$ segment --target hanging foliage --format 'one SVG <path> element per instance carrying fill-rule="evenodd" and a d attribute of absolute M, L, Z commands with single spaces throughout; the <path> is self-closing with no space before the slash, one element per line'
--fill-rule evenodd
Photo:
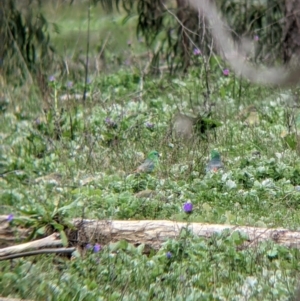
<path fill-rule="evenodd" d="M 0 6 L 0 61 L 3 72 L 7 77 L 21 80 L 32 78 L 32 75 L 36 75 L 50 66 L 53 59 L 54 49 L 51 45 L 48 30 L 49 25 L 43 14 L 39 11 L 40 1 L 28 0 L 21 3 L 14 0 L 4 0 Z"/>
<path fill-rule="evenodd" d="M 113 9 L 115 4 L 118 10 L 122 6 L 128 14 L 125 20 L 136 14 L 138 15 L 137 34 L 144 37 L 147 45 L 152 51 L 153 56 L 152 63 L 152 71 L 156 72 L 162 63 L 167 62 L 170 71 L 173 72 L 179 69 L 187 70 L 191 62 L 191 58 L 197 49 L 201 50 L 202 55 L 208 54 L 215 50 L 214 43 L 202 12 L 197 12 L 190 8 L 187 0 L 166 1 L 162 0 L 140 0 L 136 1 L 130 0 L 123 1 L 117 0 L 115 2 L 108 0 L 94 0 L 95 3 L 100 2 L 105 9 Z M 228 23 L 232 31 L 232 35 L 237 42 L 243 37 L 249 37 L 255 39 L 257 48 L 255 55 L 255 60 L 264 61 L 271 64 L 281 56 L 282 46 L 282 21 L 284 17 L 284 9 L 282 1 L 278 0 L 257 1 L 253 0 L 235 0 L 231 1 L 223 0 L 215 0 L 216 4 L 221 11 L 224 18 Z"/>
<path fill-rule="evenodd" d="M 284 1 L 274 0 L 261 1 L 237 0 L 231 1 L 221 0 L 217 0 L 217 4 L 224 17 L 232 31 L 232 35 L 235 40 L 239 40 L 244 37 L 252 39 L 256 42 L 256 50 L 255 57 L 256 61 L 260 61 L 270 63 L 272 63 L 282 56 L 282 38 L 284 22 Z"/>

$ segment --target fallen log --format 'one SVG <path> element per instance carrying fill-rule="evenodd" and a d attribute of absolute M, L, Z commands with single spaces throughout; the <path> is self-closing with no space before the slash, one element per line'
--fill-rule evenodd
<path fill-rule="evenodd" d="M 196 236 L 208 238 L 214 234 L 223 232 L 225 230 L 229 230 L 229 234 L 237 231 L 245 234 L 247 238 L 247 246 L 253 246 L 259 242 L 268 240 L 283 246 L 296 248 L 300 249 L 300 232 L 296 231 L 292 231 L 282 228 L 275 228 L 271 229 L 246 226 L 193 223 L 179 222 L 163 220 L 150 220 L 110 221 L 84 220 L 76 219 L 72 221 L 77 230 L 76 232 L 77 242 L 81 244 L 89 242 L 97 242 L 101 244 L 105 244 L 122 240 L 125 240 L 135 245 L 144 244 L 149 247 L 157 249 L 168 239 L 175 239 L 179 238 L 180 234 L 183 229 L 188 229 Z"/>
<path fill-rule="evenodd" d="M 251 247 L 262 241 L 272 241 L 277 244 L 288 247 L 296 248 L 300 249 L 300 231 L 293 231 L 282 228 L 261 228 L 246 226 L 212 224 L 192 223 L 163 220 L 125 220 L 121 221 L 74 219 L 72 222 L 74 229 L 70 229 L 65 231 L 68 237 L 70 246 L 79 246 L 83 247 L 87 244 L 96 242 L 102 245 L 124 240 L 135 245 L 145 244 L 146 248 L 159 249 L 164 242 L 168 239 L 176 239 L 180 237 L 181 231 L 187 229 L 197 236 L 206 238 L 210 238 L 216 233 L 222 233 L 225 229 L 230 234 L 234 232 L 238 232 L 243 233 L 246 238 L 245 246 Z M 18 246 L 8 248 L 4 249 L 0 249 L 0 256 L 7 256 L 11 254 L 20 253 L 33 248 L 50 247 L 56 247 L 62 243 L 54 233 L 51 239 L 43 238 L 51 244 L 43 245 L 38 245 L 37 241 Z M 8 233 L 11 233 L 12 237 L 8 237 L 5 245 L 13 242 L 14 233 L 18 233 L 19 229 L 13 225 L 10 232 L 5 228 L 5 235 L 1 232 L 3 227 L 0 227 L 0 236 L 3 240 Z M 0 215 L 0 221 L 5 218 Z M 24 239 L 27 235 L 23 235 Z"/>

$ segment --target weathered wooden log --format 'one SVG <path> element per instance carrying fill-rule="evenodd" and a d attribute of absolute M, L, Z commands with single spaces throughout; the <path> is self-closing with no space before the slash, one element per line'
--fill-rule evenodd
<path fill-rule="evenodd" d="M 300 232 L 290 230 L 282 228 L 276 228 L 272 229 L 242 226 L 226 225 L 210 224 L 192 223 L 169 221 L 166 220 L 114 221 L 82 220 L 79 219 L 72 221 L 78 230 L 76 233 L 78 243 L 96 242 L 103 244 L 124 240 L 136 245 L 140 244 L 144 244 L 149 247 L 156 249 L 160 248 L 161 244 L 168 239 L 177 239 L 183 229 L 188 229 L 197 236 L 209 238 L 215 233 L 220 233 L 227 229 L 232 233 L 236 231 L 244 233 L 247 237 L 247 245 L 250 246 L 262 241 L 269 240 L 281 245 L 288 247 L 300 248 Z"/>
<path fill-rule="evenodd" d="M 246 246 L 254 246 L 259 242 L 268 240 L 281 245 L 300 249 L 300 231 L 292 231 L 282 228 L 276 228 L 270 229 L 245 226 L 192 223 L 161 220 L 143 220 L 117 221 L 91 220 L 73 219 L 74 228 L 66 231 L 69 241 L 72 246 L 84 246 L 88 243 L 93 243 L 97 242 L 103 245 L 113 242 L 124 240 L 135 245 L 144 244 L 149 248 L 158 249 L 168 239 L 177 239 L 183 229 L 188 229 L 197 236 L 209 238 L 215 233 L 220 233 L 226 229 L 231 233 L 237 231 L 243 233 L 247 236 Z M 39 245 L 38 241 L 19 246 L 9 248 L 4 251 L 0 249 L 0 256 L 6 256 L 13 253 L 20 253 L 25 251 L 34 247 L 56 247 L 62 243 L 54 233 L 49 242 L 48 238 L 43 238 L 51 244 Z M 18 229 L 12 229 L 10 232 L 12 236 L 7 238 L 8 242 L 13 242 L 14 233 L 18 233 Z M 0 227 L 0 236 L 3 240 L 9 232 L 4 228 L 5 235 L 1 232 L 3 227 Z M 0 222 L 3 217 L 0 216 Z"/>

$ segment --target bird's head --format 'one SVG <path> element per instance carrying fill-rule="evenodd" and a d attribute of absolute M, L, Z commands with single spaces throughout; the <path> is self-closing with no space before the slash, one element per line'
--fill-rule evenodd
<path fill-rule="evenodd" d="M 154 161 L 158 160 L 158 159 L 160 156 L 158 152 L 154 150 L 155 151 L 151 151 L 148 155 L 147 158 L 151 160 L 155 160 Z"/>
<path fill-rule="evenodd" d="M 220 155 L 218 151 L 214 150 L 212 150 L 211 153 L 211 157 L 212 161 L 213 159 L 217 160 L 215 159 L 220 160 Z"/>

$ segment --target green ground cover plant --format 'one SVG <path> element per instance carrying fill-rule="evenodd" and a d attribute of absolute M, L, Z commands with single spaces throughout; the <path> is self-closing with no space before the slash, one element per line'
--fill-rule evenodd
<path fill-rule="evenodd" d="M 0 202 L 1 213 L 8 216 L 12 227 L 19 225 L 33 228 L 32 239 L 58 230 L 66 243 L 65 231 L 75 216 L 90 219 L 161 219 L 187 222 L 187 228 L 178 240 L 167 240 L 160 250 L 145 254 L 143 245 L 136 247 L 124 241 L 104 246 L 95 241 L 84 242 L 84 256 L 75 255 L 72 259 L 51 255 L 44 255 L 0 262 L 0 291 L 2 296 L 39 300 L 292 300 L 298 283 L 300 254 L 298 250 L 282 247 L 267 241 L 247 250 L 241 245 L 247 238 L 237 233 L 231 234 L 224 232 L 207 239 L 195 237 L 188 229 L 189 222 L 243 225 L 262 227 L 282 227 L 299 231 L 300 182 L 298 89 L 284 90 L 255 86 L 236 77 L 218 57 L 212 57 L 207 64 L 199 52 L 193 51 L 195 66 L 186 73 L 171 77 L 163 74 L 157 77 L 146 76 L 141 70 L 142 61 L 137 58 L 129 64 L 123 64 L 114 72 L 98 73 L 89 79 L 86 101 L 76 99 L 76 95 L 83 95 L 84 79 L 50 76 L 47 83 L 49 98 L 45 108 L 42 100 L 28 88 L 30 99 L 24 99 L 24 88 L 7 89 L 10 102 L 0 112 Z M 174 117 L 178 111 L 195 116 L 202 116 L 205 124 L 216 124 L 212 129 L 199 130 L 196 126 L 192 138 L 185 140 L 174 133 Z M 159 162 L 152 172 L 138 174 L 134 172 L 152 149 L 160 153 Z M 220 152 L 224 168 L 215 172 L 205 172 L 213 148 Z M 130 53 L 140 53 L 140 41 L 131 41 Z M 123 42 L 122 47 L 128 51 L 127 38 Z M 71 20 L 67 18 L 63 26 L 69 26 Z"/>

